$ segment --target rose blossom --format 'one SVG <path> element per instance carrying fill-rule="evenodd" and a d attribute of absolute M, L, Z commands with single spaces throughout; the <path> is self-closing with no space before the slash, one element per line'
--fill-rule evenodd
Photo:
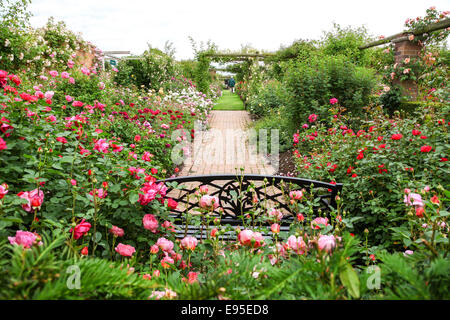
<path fill-rule="evenodd" d="M 330 253 L 336 246 L 336 240 L 334 236 L 333 235 L 327 236 L 329 235 L 320 235 L 318 242 L 319 250 L 324 251 Z"/>
<path fill-rule="evenodd" d="M 252 231 L 247 229 L 242 231 L 238 234 L 238 238 L 239 242 L 243 245 L 252 247 L 257 248 L 261 246 L 264 240 L 261 234 L 261 233 Z"/>
<path fill-rule="evenodd" d="M 328 220 L 327 218 L 319 217 L 317 218 L 315 218 L 311 223 L 311 228 L 316 229 L 321 229 L 322 227 L 320 225 L 328 226 Z"/>
<path fill-rule="evenodd" d="M 134 247 L 130 245 L 125 245 L 121 243 L 119 243 L 115 249 L 115 251 L 119 253 L 120 255 L 124 256 L 131 257 L 135 251 L 136 251 Z"/>
<path fill-rule="evenodd" d="M 275 223 L 271 225 L 271 231 L 274 233 L 279 233 L 280 231 L 280 225 L 276 223 Z"/>
<path fill-rule="evenodd" d="M 83 220 L 73 229 L 72 227 L 69 232 L 74 232 L 74 239 L 78 239 L 85 235 L 87 233 L 88 233 L 91 227 L 91 224 L 87 222 L 85 222 L 85 219 L 81 219 Z"/>
<path fill-rule="evenodd" d="M 158 222 L 156 218 L 153 214 L 145 214 L 143 218 L 143 225 L 145 229 L 149 230 L 154 233 L 156 233 L 158 226 Z"/>
<path fill-rule="evenodd" d="M 316 121 L 318 116 L 315 114 L 311 114 L 310 116 L 309 114 L 308 120 L 311 124 L 312 123 Z"/>
<path fill-rule="evenodd" d="M 27 203 L 22 205 L 23 209 L 28 212 L 31 212 L 33 208 L 34 209 L 40 209 L 44 199 L 44 194 L 42 190 L 34 189 L 34 190 L 27 192 L 19 192 L 17 195 L 21 198 L 25 199 L 29 202 Z"/>
<path fill-rule="evenodd" d="M 150 249 L 150 253 L 153 254 L 154 254 L 158 253 L 159 249 L 158 245 L 154 244 L 156 245 L 152 245 Z"/>
<path fill-rule="evenodd" d="M 169 268 L 171 267 L 169 266 L 174 264 L 174 260 L 168 256 L 166 256 L 161 260 L 161 264 L 163 268 Z"/>
<path fill-rule="evenodd" d="M 333 104 L 332 105 L 338 102 L 338 99 L 334 98 L 331 98 L 329 102 L 331 103 L 329 104 Z"/>
<path fill-rule="evenodd" d="M 161 250 L 167 252 L 173 250 L 174 244 L 172 241 L 168 240 L 165 238 L 159 238 L 156 243 L 156 245 L 158 245 Z"/>
<path fill-rule="evenodd" d="M 183 278 L 183 282 L 184 281 L 188 283 L 191 284 L 198 281 L 198 273 L 191 271 L 187 274 L 188 278 Z"/>
<path fill-rule="evenodd" d="M 294 190 L 296 191 L 291 191 L 289 194 L 290 198 L 294 200 L 300 200 L 303 196 L 303 192 L 299 190 Z"/>
<path fill-rule="evenodd" d="M 38 241 L 37 245 L 42 245 L 42 243 L 37 235 L 31 232 L 24 231 L 20 230 L 19 229 L 16 233 L 15 237 L 8 237 L 10 244 L 15 245 L 21 245 L 25 248 L 29 248 Z"/>
<path fill-rule="evenodd" d="M 291 235 L 287 240 L 287 242 L 288 248 L 292 250 L 298 254 L 304 254 L 306 251 L 306 244 L 301 236 L 297 237 L 294 236 L 296 235 Z"/>
<path fill-rule="evenodd" d="M 275 208 L 272 208 L 268 213 L 269 217 L 275 219 L 273 220 L 278 221 L 282 219 L 283 215 L 283 213 L 279 210 Z"/>
<path fill-rule="evenodd" d="M 215 196 L 203 195 L 200 200 L 199 203 L 200 207 L 205 209 L 212 210 L 213 210 L 219 207 L 219 201 L 218 197 Z"/>
<path fill-rule="evenodd" d="M 193 251 L 195 248 L 197 244 L 197 240 L 196 238 L 191 236 L 187 236 L 181 240 L 180 245 L 182 249 L 185 249 Z"/>
<path fill-rule="evenodd" d="M 0 185 L 0 200 L 4 198 L 4 197 L 8 192 L 8 185 L 5 183 L 4 183 Z"/>
<path fill-rule="evenodd" d="M 176 201 L 170 198 L 168 199 L 167 200 L 167 205 L 169 209 L 175 210 L 177 208 L 178 204 Z"/>
<path fill-rule="evenodd" d="M 124 230 L 116 226 L 112 226 L 111 230 L 110 228 L 110 234 L 111 232 L 114 236 L 118 237 L 122 237 L 124 234 Z"/>
<path fill-rule="evenodd" d="M 408 206 L 419 206 L 423 207 L 424 205 L 421 195 L 416 193 L 409 193 L 409 194 L 404 196 L 404 203 Z"/>

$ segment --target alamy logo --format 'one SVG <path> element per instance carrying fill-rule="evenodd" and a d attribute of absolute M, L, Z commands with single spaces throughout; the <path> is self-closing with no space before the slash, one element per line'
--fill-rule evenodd
<path fill-rule="evenodd" d="M 367 269 L 367 273 L 370 274 L 370 275 L 367 280 L 366 284 L 368 289 L 380 289 L 381 285 L 381 269 L 377 266 L 369 266 Z"/>
<path fill-rule="evenodd" d="M 81 288 L 80 283 L 81 285 L 81 271 L 78 265 L 72 265 L 67 268 L 66 273 L 71 274 L 68 278 L 66 282 L 68 289 L 79 289 Z"/>

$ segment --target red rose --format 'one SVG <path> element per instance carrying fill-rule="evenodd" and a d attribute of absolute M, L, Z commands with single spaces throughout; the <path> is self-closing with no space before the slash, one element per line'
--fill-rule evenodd
<path fill-rule="evenodd" d="M 169 208 L 170 209 L 175 210 L 177 208 L 178 204 L 175 200 L 169 198 L 168 200 L 167 198 L 167 205 Z"/>
<path fill-rule="evenodd" d="M 77 239 L 78 239 L 85 235 L 90 230 L 91 226 L 91 224 L 87 222 L 86 223 L 84 218 L 74 229 L 70 229 L 70 232 L 74 231 L 74 238 Z"/>
<path fill-rule="evenodd" d="M 393 135 L 392 135 L 391 139 L 394 140 L 399 140 L 404 136 L 401 134 L 395 134 Z"/>
<path fill-rule="evenodd" d="M 88 255 L 88 247 L 86 246 L 82 248 L 84 249 L 81 250 L 81 254 L 85 256 Z"/>
<path fill-rule="evenodd" d="M 427 145 L 425 145 L 421 147 L 420 150 L 422 152 L 427 153 L 431 151 L 432 149 L 432 147 Z"/>

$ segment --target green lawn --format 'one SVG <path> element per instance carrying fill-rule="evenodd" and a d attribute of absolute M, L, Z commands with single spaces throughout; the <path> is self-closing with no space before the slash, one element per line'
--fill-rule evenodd
<path fill-rule="evenodd" d="M 244 110 L 244 106 L 238 95 L 234 93 L 235 94 L 232 93 L 228 90 L 224 90 L 222 96 L 218 101 L 216 105 L 213 109 L 214 110 Z"/>

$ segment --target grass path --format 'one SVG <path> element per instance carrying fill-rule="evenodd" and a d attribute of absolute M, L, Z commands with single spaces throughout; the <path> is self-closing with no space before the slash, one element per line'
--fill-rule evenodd
<path fill-rule="evenodd" d="M 244 106 L 243 103 L 237 94 L 233 93 L 232 93 L 228 90 L 224 90 L 222 96 L 218 101 L 216 105 L 213 109 L 214 110 L 244 110 Z"/>

